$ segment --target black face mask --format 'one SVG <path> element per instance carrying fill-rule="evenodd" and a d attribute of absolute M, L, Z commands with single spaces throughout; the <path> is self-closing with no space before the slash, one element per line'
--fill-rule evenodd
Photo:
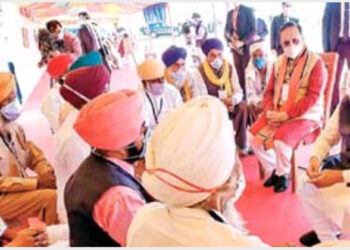
<path fill-rule="evenodd" d="M 144 158 L 146 146 L 145 144 L 145 140 L 142 140 L 142 145 L 140 149 L 137 148 L 134 142 L 128 145 L 126 149 L 128 154 L 128 157 L 125 159 L 124 160 L 129 163 L 132 164 L 141 159 Z"/>
<path fill-rule="evenodd" d="M 145 157 L 146 147 L 146 143 L 150 135 L 150 130 L 147 129 L 142 140 L 142 145 L 140 149 L 137 148 L 134 142 L 128 145 L 126 148 L 128 155 L 128 157 L 123 160 L 129 163 L 132 164 L 137 161 L 142 159 Z"/>

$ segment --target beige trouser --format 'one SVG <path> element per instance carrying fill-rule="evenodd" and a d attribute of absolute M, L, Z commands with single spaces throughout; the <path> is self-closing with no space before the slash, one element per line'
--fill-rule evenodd
<path fill-rule="evenodd" d="M 26 223 L 28 218 L 33 217 L 38 217 L 48 225 L 55 224 L 58 222 L 57 211 L 57 195 L 56 190 L 52 189 L 41 189 L 37 190 L 20 192 L 1 194 L 0 197 L 0 215 L 5 221 L 9 223 L 13 222 L 18 221 L 22 223 Z"/>

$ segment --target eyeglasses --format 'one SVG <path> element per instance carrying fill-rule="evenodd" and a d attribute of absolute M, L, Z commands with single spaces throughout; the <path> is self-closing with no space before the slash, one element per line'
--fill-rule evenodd
<path fill-rule="evenodd" d="M 292 44 L 295 45 L 299 45 L 300 41 L 300 39 L 296 38 L 294 38 L 290 40 L 286 40 L 282 42 L 283 47 L 288 47 Z"/>

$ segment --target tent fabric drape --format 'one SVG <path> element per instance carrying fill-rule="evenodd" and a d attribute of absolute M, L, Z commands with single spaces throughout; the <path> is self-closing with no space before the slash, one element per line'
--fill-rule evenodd
<path fill-rule="evenodd" d="M 143 11 L 145 20 L 147 24 L 154 23 L 166 23 L 166 13 L 167 3 L 158 3 L 145 8 L 144 9 Z"/>

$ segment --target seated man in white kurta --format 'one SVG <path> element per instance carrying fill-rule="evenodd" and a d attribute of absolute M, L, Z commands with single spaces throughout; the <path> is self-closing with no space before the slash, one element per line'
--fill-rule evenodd
<path fill-rule="evenodd" d="M 142 82 L 142 87 L 140 91 L 143 96 L 143 112 L 145 121 L 148 127 L 153 130 L 164 116 L 170 111 L 174 109 L 183 102 L 182 98 L 179 91 L 173 86 L 165 81 L 164 72 L 165 68 L 162 62 L 155 59 L 148 59 L 139 65 L 137 69 L 138 74 Z"/>

